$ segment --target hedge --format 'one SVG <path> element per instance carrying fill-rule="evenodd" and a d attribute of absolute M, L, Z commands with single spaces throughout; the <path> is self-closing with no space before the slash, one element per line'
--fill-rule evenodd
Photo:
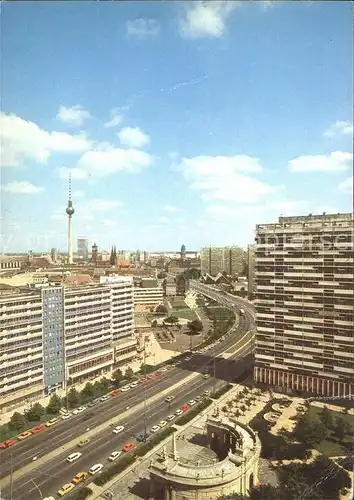
<path fill-rule="evenodd" d="M 90 496 L 93 492 L 89 487 L 85 486 L 82 487 L 74 491 L 68 498 L 68 500 L 84 500 Z"/>
<path fill-rule="evenodd" d="M 123 471 L 135 462 L 136 458 L 133 454 L 125 456 L 116 463 L 110 466 L 94 479 L 94 484 L 101 486 L 108 482 L 110 480 L 116 475 Z"/>
<path fill-rule="evenodd" d="M 171 435 L 177 430 L 172 427 L 169 427 L 158 433 L 152 437 L 145 443 L 139 445 L 135 453 L 136 456 L 143 456 L 151 450 L 157 445 Z"/>
<path fill-rule="evenodd" d="M 231 390 L 233 386 L 232 384 L 228 384 L 222 387 L 217 391 L 210 395 L 212 396 L 209 396 L 213 399 L 219 399 L 219 398 L 230 390 Z"/>
<path fill-rule="evenodd" d="M 200 413 L 201 411 L 211 405 L 214 402 L 209 398 L 204 400 L 196 406 L 189 409 L 188 412 L 178 418 L 175 422 L 176 425 L 183 425 L 187 423 Z"/>

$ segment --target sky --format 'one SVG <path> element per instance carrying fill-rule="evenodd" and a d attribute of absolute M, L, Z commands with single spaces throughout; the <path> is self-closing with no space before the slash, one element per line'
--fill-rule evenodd
<path fill-rule="evenodd" d="M 250 1 L 236 2 L 229 1 L 151 2 L 1 2 L 2 47 L 1 132 L 1 252 L 47 251 L 52 247 L 67 250 L 67 222 L 68 178 L 71 171 L 74 239 L 84 236 L 104 250 L 114 245 L 125 250 L 175 251 L 184 243 L 190 252 L 206 245 L 246 245 L 254 241 L 255 224 L 275 222 L 279 216 L 353 211 L 353 43 L 351 2 L 322 1 Z"/>

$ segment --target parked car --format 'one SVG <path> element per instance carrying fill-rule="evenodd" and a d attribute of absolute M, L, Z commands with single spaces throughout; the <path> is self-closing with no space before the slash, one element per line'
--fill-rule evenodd
<path fill-rule="evenodd" d="M 123 447 L 123 451 L 126 452 L 128 452 L 132 450 L 135 446 L 135 444 L 131 442 L 129 443 L 128 443 Z"/>

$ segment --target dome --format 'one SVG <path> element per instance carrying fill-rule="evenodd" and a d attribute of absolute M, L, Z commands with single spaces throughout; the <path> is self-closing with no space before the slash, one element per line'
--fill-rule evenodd
<path fill-rule="evenodd" d="M 72 203 L 69 199 L 68 205 L 66 209 L 66 213 L 70 216 L 72 216 L 75 212 L 75 211 L 72 205 Z"/>

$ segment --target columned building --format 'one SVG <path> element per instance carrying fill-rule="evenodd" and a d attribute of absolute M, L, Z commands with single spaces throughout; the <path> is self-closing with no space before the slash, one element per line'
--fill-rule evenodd
<path fill-rule="evenodd" d="M 255 381 L 291 393 L 298 391 L 326 396 L 347 396 L 354 393 L 354 353 L 353 349 L 354 311 L 353 218 L 352 213 L 294 217 L 280 217 L 277 223 L 256 225 L 256 254 L 255 263 L 257 327 L 255 346 L 255 362 L 254 375 Z"/>

